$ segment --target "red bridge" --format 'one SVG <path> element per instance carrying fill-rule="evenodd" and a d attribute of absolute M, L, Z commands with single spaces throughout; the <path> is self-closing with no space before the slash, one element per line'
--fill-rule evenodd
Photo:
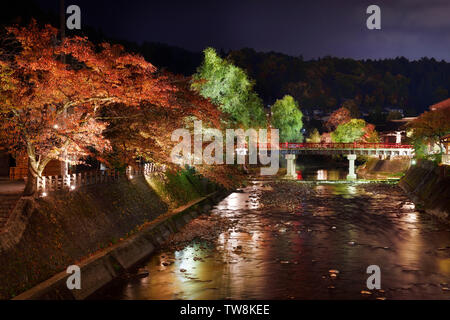
<path fill-rule="evenodd" d="M 367 143 L 355 142 L 353 143 L 280 143 L 280 148 L 283 149 L 413 149 L 412 145 L 401 144 L 389 143 Z"/>
<path fill-rule="evenodd" d="M 280 143 L 278 150 L 287 158 L 287 175 L 295 177 L 296 175 L 296 167 L 295 165 L 296 155 L 308 154 L 315 155 L 331 155 L 338 154 L 347 155 L 349 162 L 349 172 L 348 179 L 351 180 L 357 179 L 354 168 L 354 162 L 356 159 L 357 155 L 377 156 L 383 159 L 389 159 L 400 156 L 407 157 L 412 157 L 414 152 L 413 146 L 404 144 L 380 143 L 365 143 L 355 142 L 353 143 Z M 270 144 L 259 145 L 259 150 L 274 150 Z"/>

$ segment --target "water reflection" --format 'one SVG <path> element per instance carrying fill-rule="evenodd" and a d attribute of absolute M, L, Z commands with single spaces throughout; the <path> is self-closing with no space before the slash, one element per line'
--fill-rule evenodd
<path fill-rule="evenodd" d="M 119 283 L 96 296 L 96 298 L 109 299 L 362 299 L 361 290 L 366 290 L 366 267 L 373 264 L 381 266 L 383 296 L 390 299 L 450 299 L 449 293 L 442 289 L 442 284 L 448 283 L 450 278 L 450 228 L 427 215 L 417 212 L 414 206 L 405 195 L 389 186 L 367 189 L 361 184 L 322 184 L 311 186 L 316 192 L 313 197 L 304 199 L 301 205 L 291 213 L 264 210 L 260 205 L 260 194 L 261 184 L 257 183 L 225 199 L 212 210 L 212 215 L 221 215 L 238 221 L 234 227 L 220 234 L 214 246 L 195 241 L 181 251 L 163 252 L 150 258 L 145 266 L 150 272 L 150 277 L 141 280 Z M 336 277 L 329 277 L 331 268 L 340 272 Z M 368 297 L 374 299 L 382 294 L 378 293 Z M 165 261 L 174 261 L 167 265 L 161 263 Z"/>
<path fill-rule="evenodd" d="M 318 170 L 314 168 L 307 168 L 302 170 L 297 171 L 297 180 L 316 181 L 332 181 L 345 180 L 348 172 L 343 169 L 320 169 Z"/>
<path fill-rule="evenodd" d="M 328 180 L 328 171 L 326 170 L 318 170 L 317 173 L 317 180 Z"/>

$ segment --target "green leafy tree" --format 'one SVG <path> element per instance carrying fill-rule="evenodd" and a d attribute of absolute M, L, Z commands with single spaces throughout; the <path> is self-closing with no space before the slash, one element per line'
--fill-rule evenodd
<path fill-rule="evenodd" d="M 254 91 L 254 82 L 250 80 L 245 71 L 219 56 L 213 48 L 207 48 L 204 52 L 204 61 L 193 76 L 192 88 L 201 94 L 200 95 L 211 100 L 214 104 L 218 105 L 222 112 L 226 113 L 229 117 L 229 121 L 232 125 L 247 128 L 264 126 L 266 119 L 262 101 Z"/>
<path fill-rule="evenodd" d="M 366 132 L 365 127 L 366 129 L 366 122 L 361 119 L 353 119 L 348 122 L 339 125 L 334 132 L 331 133 L 331 137 L 333 142 L 342 143 L 349 143 L 360 140 L 364 136 Z"/>
<path fill-rule="evenodd" d="M 280 130 L 280 142 L 303 142 L 303 136 L 301 132 L 303 125 L 303 120 L 302 122 L 303 115 L 299 108 L 298 103 L 294 100 L 292 96 L 286 95 L 281 100 L 277 100 L 271 109 L 272 111 L 272 126 Z"/>
<path fill-rule="evenodd" d="M 311 143 L 320 143 L 321 141 L 321 136 L 318 130 L 315 128 L 311 133 L 307 139 L 306 137 L 306 142 Z"/>
<path fill-rule="evenodd" d="M 412 140 L 412 143 L 414 147 L 415 151 L 415 157 L 418 159 L 424 159 L 427 157 L 428 153 L 428 143 L 427 143 L 425 138 L 421 137 L 414 136 Z"/>

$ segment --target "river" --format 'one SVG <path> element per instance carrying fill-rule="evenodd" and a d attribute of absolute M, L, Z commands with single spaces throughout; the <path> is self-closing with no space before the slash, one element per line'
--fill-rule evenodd
<path fill-rule="evenodd" d="M 433 217 L 418 211 L 410 200 L 396 187 L 380 184 L 368 191 L 366 183 L 306 183 L 315 194 L 302 200 L 301 207 L 290 213 L 279 210 L 268 210 L 260 206 L 261 191 L 267 182 L 255 180 L 249 187 L 231 194 L 212 209 L 211 216 L 218 215 L 235 222 L 233 227 L 221 233 L 213 243 L 194 240 L 182 250 L 163 250 L 149 258 L 142 266 L 150 272 L 148 277 L 116 281 L 111 285 L 95 294 L 91 299 L 337 299 L 450 299 L 450 226 L 440 222 Z M 368 290 L 366 283 L 368 276 L 366 270 L 369 265 L 378 265 L 381 271 L 381 290 Z M 304 175 L 315 180 L 322 180 L 329 172 L 317 171 Z M 162 263 L 170 258 L 174 263 L 167 265 Z M 332 174 L 338 178 L 344 173 L 340 172 Z"/>

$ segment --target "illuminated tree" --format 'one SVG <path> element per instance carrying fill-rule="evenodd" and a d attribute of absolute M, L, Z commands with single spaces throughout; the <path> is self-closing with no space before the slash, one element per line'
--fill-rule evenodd
<path fill-rule="evenodd" d="M 412 136 L 413 140 L 419 142 L 416 144 L 420 145 L 422 141 L 428 141 L 439 146 L 442 153 L 445 149 L 444 137 L 450 133 L 450 108 L 443 108 L 435 111 L 429 111 L 424 113 L 410 123 L 410 127 L 413 131 Z"/>
<path fill-rule="evenodd" d="M 1 100 L 0 141 L 16 154 L 26 152 L 29 165 L 28 183 L 25 189 L 25 194 L 34 194 L 36 186 L 36 178 L 41 175 L 48 162 L 52 159 L 60 159 L 64 153 L 73 161 L 92 153 L 93 148 L 99 152 L 110 149 L 110 144 L 102 133 L 107 124 L 99 116 L 99 112 L 102 108 L 119 104 L 131 110 L 139 109 L 142 102 L 168 109 L 176 107 L 172 102 L 171 96 L 176 90 L 165 77 L 159 74 L 154 66 L 139 56 L 125 53 L 122 47 L 104 43 L 96 47 L 85 38 L 77 37 L 67 39 L 62 43 L 55 42 L 57 30 L 50 26 L 40 27 L 33 21 L 28 28 L 8 27 L 9 37 L 13 37 L 19 45 L 19 49 L 11 53 L 3 49 L 0 56 L 13 57 L 1 60 L 2 90 L 8 92 L 8 99 Z M 65 63 L 61 58 L 62 54 L 66 56 Z"/>
<path fill-rule="evenodd" d="M 350 113 L 350 111 L 346 108 L 342 107 L 337 110 L 333 112 L 328 120 L 325 125 L 325 126 L 329 131 L 333 131 L 334 130 L 341 124 L 348 122 L 352 119 Z"/>
<path fill-rule="evenodd" d="M 113 151 L 106 155 L 110 162 L 119 163 L 130 163 L 137 157 L 158 164 L 165 164 L 168 170 L 180 170 L 179 166 L 171 162 L 171 151 L 178 141 L 172 141 L 172 132 L 179 128 L 192 129 L 193 120 L 202 120 L 204 127 L 221 128 L 221 120 L 224 116 L 217 107 L 190 89 L 190 79 L 179 76 L 175 76 L 168 74 L 167 79 L 177 90 L 172 93 L 171 98 L 172 108 L 166 108 L 160 105 L 142 104 L 140 108 L 128 108 L 119 104 L 111 106 L 103 110 L 101 117 L 109 122 L 105 135 L 111 143 Z M 240 176 L 233 166 L 196 164 L 191 163 L 197 172 L 203 176 L 222 185 L 229 187 L 233 185 L 233 176 Z M 203 144 L 209 144 L 208 140 Z"/>
<path fill-rule="evenodd" d="M 311 143 L 320 143 L 321 141 L 321 136 L 318 130 L 315 128 L 311 133 L 307 139 L 306 137 L 306 142 Z"/>
<path fill-rule="evenodd" d="M 335 131 L 331 133 L 331 137 L 333 142 L 340 143 L 363 142 L 378 142 L 378 135 L 375 128 L 372 124 L 367 124 L 364 120 L 360 119 L 351 119 L 350 121 L 339 125 Z"/>
<path fill-rule="evenodd" d="M 228 61 L 223 59 L 211 48 L 207 48 L 204 52 L 204 60 L 202 64 L 194 75 L 192 86 L 202 96 L 210 99 L 214 104 L 218 105 L 223 112 L 229 116 L 229 124 L 240 127 L 248 128 L 264 126 L 266 119 L 263 107 L 262 101 L 253 90 L 254 84 L 248 77 L 244 70 L 237 67 Z"/>
<path fill-rule="evenodd" d="M 303 136 L 301 130 L 303 126 L 303 122 L 302 121 L 303 115 L 299 108 L 298 103 L 291 97 L 293 96 L 285 95 L 282 100 L 277 100 L 274 104 L 271 109 L 272 113 L 272 126 L 280 130 L 280 142 L 303 142 Z"/>

